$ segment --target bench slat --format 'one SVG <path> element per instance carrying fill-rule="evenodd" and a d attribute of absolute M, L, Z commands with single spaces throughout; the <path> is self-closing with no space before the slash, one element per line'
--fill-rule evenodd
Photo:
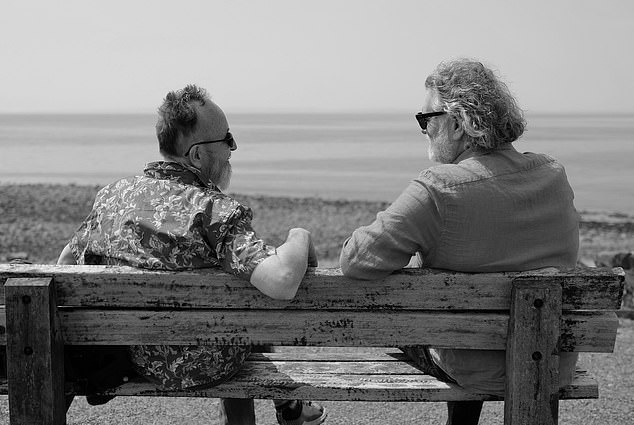
<path fill-rule="evenodd" d="M 88 305 L 105 307 L 226 308 L 291 309 L 314 308 L 339 309 L 428 309 L 508 310 L 510 303 L 510 286 L 514 279 L 539 279 L 560 280 L 563 290 L 562 309 L 567 310 L 580 310 L 620 309 L 625 273 L 619 268 L 612 271 L 587 269 L 567 272 L 538 271 L 518 273 L 489 273 L 475 274 L 423 269 L 404 270 L 379 281 L 367 282 L 343 277 L 339 269 L 309 269 L 295 299 L 290 302 L 269 299 L 246 282 L 215 269 L 174 272 L 161 272 L 114 266 L 56 266 L 48 265 L 0 264 L 0 283 L 10 277 L 54 277 L 59 305 L 73 306 Z M 4 291 L 0 284 L 0 305 L 4 304 Z"/>
<path fill-rule="evenodd" d="M 110 393 L 125 396 L 173 396 L 188 397 L 294 399 L 345 401 L 409 401 L 413 402 L 422 401 L 501 400 L 501 398 L 489 395 L 469 393 L 457 386 L 439 381 L 432 376 L 421 374 L 373 374 L 364 376 L 359 374 L 319 374 L 267 372 L 260 375 L 257 364 L 246 364 L 244 371 L 238 373 L 231 381 L 206 390 L 199 390 L 191 392 L 159 392 L 152 384 L 140 381 L 131 382 Z M 578 372 L 572 384 L 560 390 L 560 399 L 599 398 L 597 381 L 584 372 Z M 360 363 L 355 366 L 361 368 Z"/>
<path fill-rule="evenodd" d="M 395 346 L 421 344 L 451 348 L 496 349 L 505 350 L 509 316 L 503 314 L 430 312 L 304 311 L 280 310 L 208 311 L 86 310 L 60 309 L 59 314 L 65 343 L 71 345 L 105 345 L 172 344 L 177 345 L 236 344 L 246 343 L 299 346 L 307 345 L 326 346 Z M 561 328 L 561 351 L 613 352 L 618 324 L 616 313 L 598 313 L 580 312 L 563 316 Z M 0 307 L 0 326 L 4 326 L 4 312 Z M 0 346 L 6 342 L 6 335 L 0 335 Z"/>
<path fill-rule="evenodd" d="M 241 371 L 230 381 L 209 389 L 183 392 L 160 392 L 150 383 L 140 379 L 136 379 L 110 392 L 122 396 L 150 396 L 272 398 L 298 398 L 320 400 L 401 401 L 493 400 L 500 399 L 492 396 L 468 393 L 456 386 L 439 381 L 432 377 L 424 374 L 410 364 L 400 363 L 397 370 L 391 356 L 399 353 L 395 350 L 386 349 L 384 354 L 371 353 L 372 356 L 388 358 L 384 360 L 331 361 L 333 357 L 344 355 L 353 358 L 356 353 L 340 353 L 333 349 L 309 353 L 315 360 L 305 362 L 309 350 L 292 353 L 254 353 L 248 360 Z M 578 370 L 572 384 L 560 390 L 560 398 L 598 398 L 598 383 L 584 370 Z M 0 394 L 6 394 L 6 385 L 0 381 Z"/>
<path fill-rule="evenodd" d="M 276 398 L 346 401 L 350 400 L 369 401 L 426 401 L 471 400 L 500 400 L 497 397 L 467 393 L 458 387 L 438 381 L 428 375 L 378 375 L 366 377 L 358 391 L 359 375 L 341 375 L 329 380 L 324 379 L 322 375 L 310 375 L 306 374 L 290 376 L 281 374 L 259 378 L 248 373 L 257 373 L 255 364 L 247 362 L 244 370 L 240 372 L 230 381 L 209 389 L 183 392 L 160 392 L 151 383 L 141 380 L 134 380 L 110 392 L 120 396 L 206 397 L 211 398 L 231 397 Z M 559 395 L 560 399 L 598 399 L 598 385 L 596 380 L 583 370 L 577 370 L 572 384 L 561 389 Z M 7 381 L 0 378 L 0 395 L 7 395 Z M 282 385 L 276 389 L 274 385 Z"/>

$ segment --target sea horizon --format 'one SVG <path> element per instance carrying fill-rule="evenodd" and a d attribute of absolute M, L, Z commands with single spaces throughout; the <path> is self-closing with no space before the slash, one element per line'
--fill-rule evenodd
<path fill-rule="evenodd" d="M 255 195 L 306 197 L 350 200 L 393 201 L 420 171 L 433 165 L 427 158 L 427 145 L 414 119 L 414 113 L 386 112 L 333 112 L 311 113 L 301 111 L 294 113 L 227 113 L 231 129 L 239 145 L 232 157 L 234 176 L 228 192 Z M 104 185 L 123 177 L 140 174 L 148 161 L 160 160 L 154 131 L 155 115 L 140 113 L 27 113 L 2 113 L 0 117 L 0 183 L 46 183 Z M 630 183 L 634 174 L 631 159 L 634 152 L 634 114 L 552 113 L 526 113 L 528 124 L 525 134 L 513 144 L 518 150 L 546 153 L 560 160 L 565 165 L 574 193 L 578 210 L 632 213 L 634 209 L 634 190 Z"/>

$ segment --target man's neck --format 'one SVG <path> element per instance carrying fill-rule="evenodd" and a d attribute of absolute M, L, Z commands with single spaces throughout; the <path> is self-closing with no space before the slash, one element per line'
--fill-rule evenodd
<path fill-rule="evenodd" d="M 161 157 L 162 155 L 164 161 L 169 162 L 174 162 L 188 167 L 192 166 L 188 162 L 187 158 L 180 157 L 168 155 L 169 154 L 161 154 Z"/>

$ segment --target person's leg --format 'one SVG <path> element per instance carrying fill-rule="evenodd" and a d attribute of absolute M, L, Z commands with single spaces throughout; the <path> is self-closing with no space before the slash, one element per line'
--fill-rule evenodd
<path fill-rule="evenodd" d="M 478 425 L 481 410 L 483 405 L 483 401 L 456 401 L 454 402 L 447 402 L 448 416 L 447 425 Z M 442 381 L 454 384 L 456 384 L 455 380 L 453 379 L 438 366 L 435 363 L 432 358 L 428 347 L 418 346 L 409 346 L 405 347 L 400 347 L 402 351 L 420 367 L 425 373 L 435 377 Z"/>
<path fill-rule="evenodd" d="M 68 395 L 66 396 L 65 397 L 65 412 L 67 413 L 73 401 L 74 397 L 74 395 Z"/>
<path fill-rule="evenodd" d="M 220 420 L 223 425 L 255 425 L 255 418 L 254 403 L 253 399 L 230 399 L 226 398 L 220 400 L 219 410 Z"/>
<path fill-rule="evenodd" d="M 454 384 L 458 383 L 452 378 L 441 368 L 434 362 L 427 346 L 403 346 L 398 348 L 400 348 L 422 371 L 431 376 L 433 376 L 444 382 Z"/>
<path fill-rule="evenodd" d="M 298 400 L 273 400 L 275 406 L 278 423 L 282 425 L 318 425 L 324 422 L 327 416 L 325 409 L 321 406 L 315 403 Z M 220 399 L 219 410 L 220 422 L 224 425 L 255 425 L 255 416 L 253 399 Z"/>
<path fill-rule="evenodd" d="M 483 401 L 447 401 L 448 415 L 447 425 L 478 425 L 481 410 L 483 406 Z"/>
<path fill-rule="evenodd" d="M 280 425 L 317 425 L 323 423 L 327 416 L 325 408 L 319 404 L 308 401 L 298 400 L 285 400 L 277 399 L 273 401 L 275 407 L 277 420 Z M 267 353 L 274 353 L 274 347 L 270 345 L 257 345 L 252 347 L 252 352 Z"/>

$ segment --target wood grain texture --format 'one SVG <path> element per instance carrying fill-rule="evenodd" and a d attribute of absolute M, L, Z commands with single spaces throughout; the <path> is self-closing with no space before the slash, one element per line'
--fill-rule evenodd
<path fill-rule="evenodd" d="M 446 313 L 440 312 L 294 311 L 256 310 L 232 311 L 169 311 L 60 309 L 59 314 L 65 343 L 71 345 L 123 345 L 156 344 L 191 345 L 222 344 L 262 344 L 304 346 L 370 346 L 432 345 L 439 347 L 505 350 L 509 316 L 499 313 Z M 562 321 L 561 351 L 596 352 L 613 352 L 619 320 L 614 313 L 594 313 L 582 312 L 567 314 Z M 5 344 L 7 339 L 0 334 L 0 346 Z M 0 307 L 0 327 L 5 315 Z"/>
<path fill-rule="evenodd" d="M 619 309 L 624 285 L 624 273 L 622 269 L 585 269 L 566 272 L 540 271 L 517 273 L 485 273 L 477 274 L 425 269 L 406 269 L 376 281 L 360 281 L 344 277 L 339 269 L 309 269 L 293 301 L 277 301 L 264 296 L 247 282 L 215 269 L 173 272 L 152 271 L 116 266 L 67 266 L 8 264 L 0 264 L 0 283 L 8 277 L 53 277 L 60 305 L 73 306 L 180 308 L 218 308 L 301 309 L 307 308 L 392 310 L 399 309 L 508 310 L 510 303 L 510 284 L 515 279 L 554 280 L 561 284 L 563 291 L 563 310 L 580 310 Z M 4 304 L 4 293 L 0 284 L 0 304 Z"/>
<path fill-rule="evenodd" d="M 148 382 L 136 379 L 108 393 L 120 396 L 155 396 L 186 397 L 206 397 L 210 398 L 230 397 L 281 398 L 295 398 L 315 400 L 336 400 L 343 401 L 350 400 L 349 396 L 354 395 L 357 401 L 443 401 L 463 399 L 500 400 L 496 397 L 485 395 L 475 395 L 443 383 L 432 383 L 434 378 L 421 376 L 415 379 L 407 379 L 403 376 L 377 377 L 369 377 L 363 380 L 374 387 L 355 390 L 354 376 L 359 380 L 359 375 L 349 375 L 338 383 L 336 377 L 328 381 L 316 375 L 287 376 L 283 379 L 265 378 L 261 383 L 257 378 L 256 371 L 247 363 L 243 372 L 241 372 L 230 381 L 213 388 L 203 390 L 179 392 L 161 392 Z M 578 370 L 572 383 L 559 391 L 559 399 L 598 399 L 598 382 L 585 371 Z M 0 395 L 7 395 L 7 381 L 0 378 Z M 73 385 L 67 385 L 68 393 L 83 394 L 80 392 L 73 392 Z M 272 382 L 279 384 L 281 388 L 271 388 Z"/>
<path fill-rule="evenodd" d="M 123 345 L 156 344 L 191 345 L 222 344 L 264 344 L 302 346 L 306 345 L 344 347 L 376 347 L 410 345 L 431 345 L 439 347 L 505 350 L 509 316 L 503 314 L 411 312 L 355 312 L 267 311 L 265 315 L 254 311 L 149 311 L 127 310 L 61 310 L 59 314 L 65 343 L 71 345 Z M 619 320 L 614 313 L 583 313 L 565 315 L 563 320 L 561 334 L 561 351 L 613 352 Z M 5 317 L 0 307 L 0 327 Z M 0 335 L 0 346 L 5 344 L 7 339 Z"/>
<path fill-rule="evenodd" d="M 557 417 L 551 413 L 551 406 L 557 412 L 558 394 L 559 353 L 558 340 L 560 335 L 561 309 L 561 286 L 555 283 L 516 280 L 513 284 L 509 328 L 507 339 L 504 423 L 508 425 L 521 425 L 529 423 L 539 425 L 557 425 Z"/>
<path fill-rule="evenodd" d="M 8 364 L 8 377 L 10 421 L 15 424 L 27 424 L 60 425 L 65 424 L 64 371 L 63 342 L 61 338 L 56 312 L 55 296 L 50 279 L 41 278 L 31 279 L 17 278 L 6 281 L 8 330 L 7 352 Z"/>
<path fill-rule="evenodd" d="M 413 365 L 401 362 L 393 357 L 403 355 L 396 349 L 385 349 L 384 354 L 367 353 L 362 350 L 345 353 L 337 353 L 330 350 L 309 353 L 309 348 L 296 353 L 258 353 L 251 356 L 241 371 L 230 381 L 209 389 L 183 392 L 160 392 L 151 384 L 138 378 L 109 392 L 121 396 L 143 395 L 149 396 L 212 397 L 298 398 L 318 400 L 401 401 L 499 400 L 493 396 L 467 393 L 459 387 L 441 382 L 423 373 Z M 578 370 L 572 384 L 561 389 L 559 393 L 561 398 L 598 398 L 597 383 L 584 371 Z M 6 387 L 0 380 L 0 394 L 6 394 Z M 307 357 L 312 357 L 310 361 L 302 360 Z M 73 390 L 72 384 L 68 389 Z"/>
<path fill-rule="evenodd" d="M 112 391 L 118 395 L 253 398 L 296 398 L 322 400 L 406 401 L 493 400 L 491 396 L 469 393 L 425 375 L 397 350 L 377 347 L 423 344 L 437 347 L 512 350 L 512 375 L 516 375 L 512 399 L 540 400 L 538 409 L 513 401 L 509 407 L 517 418 L 537 410 L 540 418 L 544 417 L 543 394 L 568 398 L 597 398 L 597 383 L 585 373 L 578 372 L 573 384 L 557 392 L 555 368 L 546 361 L 548 373 L 527 367 L 519 353 L 571 351 L 613 352 L 619 320 L 613 311 L 619 309 L 624 285 L 624 270 L 588 269 L 560 272 L 549 270 L 518 273 L 473 274 L 423 269 L 405 270 L 373 283 L 348 279 L 337 269 L 309 269 L 294 301 L 272 301 L 246 282 L 217 270 L 162 272 L 110 266 L 0 265 L 0 346 L 11 342 L 10 370 L 18 353 L 16 341 L 23 345 L 34 335 L 50 336 L 50 363 L 53 367 L 51 388 L 64 385 L 58 378 L 63 362 L 59 354 L 60 336 L 69 345 L 110 345 L 163 344 L 186 345 L 223 344 L 266 344 L 295 346 L 296 353 L 253 354 L 242 370 L 229 382 L 204 390 L 181 392 L 161 392 L 148 382 L 134 381 Z M 29 290 L 29 282 L 41 289 L 48 284 L 48 314 L 17 312 L 14 290 Z M 535 316 L 531 309 L 509 318 L 509 314 L 521 300 L 514 285 L 544 299 L 557 298 L 560 304 L 546 308 L 561 315 L 561 321 L 551 315 Z M 522 373 L 541 377 L 540 391 Z M 7 393 L 8 383 L 0 378 L 0 394 Z M 345 347 L 347 351 L 332 352 L 328 346 Z M 523 339 L 512 338 L 507 347 L 507 337 L 523 334 Z M 73 383 L 66 383 L 66 391 L 74 391 Z M 23 323 L 34 331 L 19 330 Z"/>

